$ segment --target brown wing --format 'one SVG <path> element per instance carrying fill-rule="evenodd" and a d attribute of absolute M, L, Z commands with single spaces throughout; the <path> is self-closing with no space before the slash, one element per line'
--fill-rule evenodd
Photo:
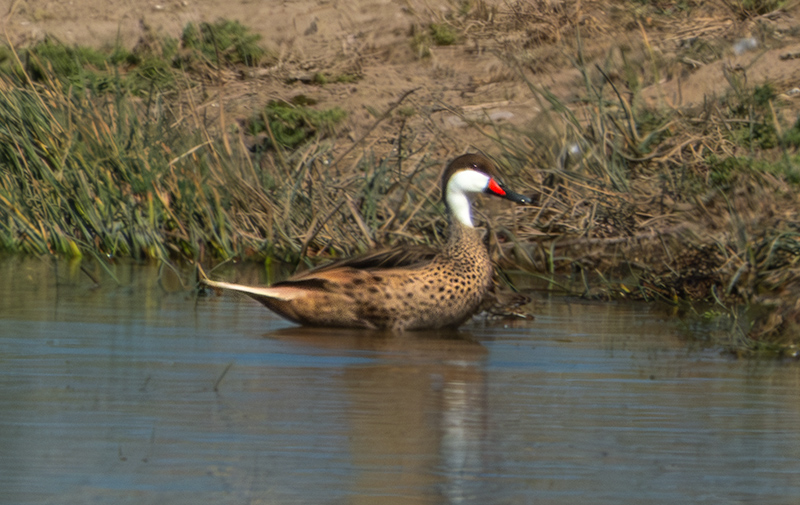
<path fill-rule="evenodd" d="M 332 262 L 295 275 L 283 282 L 293 282 L 311 279 L 320 274 L 340 269 L 371 270 L 422 266 L 433 260 L 437 253 L 435 249 L 424 246 L 410 246 L 381 250 L 364 255 Z"/>

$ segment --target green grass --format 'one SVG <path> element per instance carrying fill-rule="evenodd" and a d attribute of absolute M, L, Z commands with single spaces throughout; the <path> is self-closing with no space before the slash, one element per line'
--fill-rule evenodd
<path fill-rule="evenodd" d="M 269 53 L 239 23 L 222 21 L 186 28 L 180 39 L 153 37 L 131 49 L 114 46 L 99 50 L 65 46 L 52 39 L 15 51 L 0 47 L 0 250 L 37 254 L 91 255 L 104 262 L 122 258 L 193 259 L 338 257 L 396 241 L 435 242 L 441 238 L 441 206 L 437 206 L 436 169 L 444 161 L 425 153 L 411 123 L 420 120 L 432 128 L 436 124 L 425 107 L 404 105 L 384 111 L 368 106 L 376 122 L 395 120 L 398 128 L 390 154 L 378 155 L 374 149 L 336 151 L 335 141 L 346 112 L 299 94 L 289 101 L 272 100 L 255 105 L 255 113 L 239 121 L 242 143 L 232 120 L 196 106 L 215 84 L 216 67 L 242 72 L 243 66 L 270 62 Z M 493 214 L 488 241 L 501 263 L 571 278 L 558 284 L 574 286 L 585 296 L 715 304 L 715 310 L 739 322 L 737 307 L 775 292 L 792 292 L 800 243 L 796 224 L 800 219 L 795 196 L 800 179 L 800 118 L 785 117 L 774 89 L 769 84 L 752 87 L 736 75 L 730 75 L 731 92 L 690 111 L 646 107 L 638 95 L 657 75 L 663 60 L 640 47 L 624 51 L 621 58 L 599 58 L 597 65 L 586 64 L 579 36 L 574 63 L 583 86 L 569 103 L 530 80 L 528 89 L 542 112 L 530 128 L 476 123 L 515 190 L 538 196 L 538 207 Z M 741 323 L 729 346 L 765 350 L 782 326 L 752 325 L 764 329 L 750 335 Z M 429 24 L 414 33 L 418 56 L 449 38 Z M 350 79 L 320 72 L 311 83 L 321 86 Z"/>
<path fill-rule="evenodd" d="M 800 158 L 793 156 L 773 161 L 742 156 L 734 156 L 720 159 L 711 154 L 707 160 L 710 171 L 710 182 L 712 186 L 727 189 L 738 186 L 742 181 L 747 182 L 757 177 L 761 174 L 770 174 L 775 175 L 792 185 L 800 184 L 800 173 L 798 169 Z"/>
<path fill-rule="evenodd" d="M 162 238 L 162 234 L 179 225 L 173 217 L 180 209 L 174 207 L 187 205 L 198 213 L 197 222 L 209 223 L 213 221 L 196 201 L 197 193 L 189 185 L 181 184 L 183 190 L 174 195 L 164 184 L 178 185 L 167 152 L 157 147 L 158 143 L 168 143 L 177 149 L 186 149 L 199 138 L 185 137 L 186 131 L 169 129 L 165 116 L 156 121 L 142 121 L 142 111 L 132 102 L 119 96 L 95 104 L 82 97 L 59 95 L 38 95 L 28 90 L 16 88 L 4 91 L 0 97 L 0 165 L 3 169 L 0 187 L 0 208 L 2 241 L 7 249 L 36 253 L 76 254 L 81 250 L 115 257 L 124 256 L 169 258 L 169 246 Z M 190 226 L 175 246 L 190 254 L 196 240 L 210 230 Z M 159 197 L 167 195 L 173 204 L 166 207 Z"/>
<path fill-rule="evenodd" d="M 431 23 L 424 29 L 416 26 L 412 27 L 411 38 L 411 47 L 413 52 L 417 58 L 422 59 L 427 58 L 431 56 L 431 48 L 434 46 L 448 46 L 456 44 L 459 40 L 459 36 L 455 27 L 447 23 Z"/>
<path fill-rule="evenodd" d="M 346 113 L 339 107 L 317 110 L 303 104 L 303 100 L 298 98 L 297 103 L 289 103 L 281 101 L 271 101 L 249 122 L 248 129 L 249 134 L 256 136 L 262 133 L 267 133 L 267 141 L 264 147 L 278 147 L 288 149 L 296 149 L 311 139 L 320 136 L 330 136 L 334 134 L 336 126 L 346 117 Z"/>
<path fill-rule="evenodd" d="M 770 83 L 753 86 L 731 75 L 729 93 L 689 111 L 645 106 L 637 95 L 649 62 L 636 66 L 624 54 L 621 61 L 608 58 L 603 65 L 588 66 L 580 54 L 574 60 L 584 86 L 570 104 L 532 80 L 527 83 L 542 112 L 532 126 L 523 130 L 495 125 L 487 133 L 512 174 L 517 169 L 531 192 L 540 192 L 541 209 L 525 225 L 537 230 L 542 237 L 526 243 L 524 233 L 512 250 L 536 271 L 549 272 L 552 278 L 586 297 L 659 300 L 680 306 L 711 303 L 736 324 L 715 338 L 714 344 L 741 353 L 770 353 L 800 339 L 797 312 L 776 293 L 797 293 L 800 209 L 796 205 L 797 186 L 800 182 L 800 119 L 786 116 Z M 739 315 L 742 307 L 755 307 L 771 302 L 773 309 L 745 311 L 753 316 Z M 624 278 L 624 284 L 607 281 Z"/>
<path fill-rule="evenodd" d="M 253 33 L 238 21 L 220 19 L 213 23 L 203 23 L 199 25 L 191 23 L 186 26 L 181 37 L 181 44 L 184 49 L 197 51 L 210 61 L 218 65 L 229 64 L 241 64 L 252 67 L 260 65 L 274 56 L 259 45 L 262 36 Z"/>
<path fill-rule="evenodd" d="M 796 149 L 800 148 L 800 118 L 798 118 L 791 127 L 784 132 L 781 138 L 781 143 L 782 147 L 792 149 Z"/>
<path fill-rule="evenodd" d="M 301 239 L 316 212 L 327 208 L 330 195 L 322 190 L 313 197 L 305 195 L 298 183 L 306 179 L 310 165 L 296 164 L 299 157 L 308 157 L 313 151 L 321 164 L 326 154 L 315 146 L 287 155 L 282 165 L 253 165 L 242 148 L 228 155 L 221 140 L 209 140 L 209 132 L 176 120 L 165 107 L 127 99 L 122 93 L 96 100 L 51 89 L 38 93 L 0 81 L 0 188 L 0 243 L 5 250 L 36 254 L 91 255 L 106 258 L 195 258 L 202 254 L 218 258 L 277 255 L 286 258 L 316 243 Z"/>
<path fill-rule="evenodd" d="M 352 84 L 360 80 L 362 77 L 354 73 L 328 74 L 330 73 L 317 72 L 312 77 L 310 82 L 316 85 L 323 86 L 332 83 Z"/>
<path fill-rule="evenodd" d="M 430 35 L 435 45 L 442 46 L 447 46 L 455 44 L 458 40 L 458 35 L 456 29 L 451 25 L 444 23 L 432 23 L 429 27 Z"/>
<path fill-rule="evenodd" d="M 253 48 L 258 39 L 237 23 L 221 21 L 184 30 L 182 43 L 168 37 L 154 37 L 130 51 L 117 46 L 99 50 L 68 46 L 51 39 L 15 51 L 7 47 L 0 51 L 0 249 L 34 254 L 93 255 L 99 258 L 195 258 L 202 255 L 220 258 L 297 254 L 303 248 L 315 247 L 315 242 L 299 239 L 313 218 L 294 210 L 292 204 L 303 197 L 296 184 L 306 176 L 309 166 L 295 164 L 312 153 L 321 164 L 326 152 L 316 141 L 330 135 L 345 115 L 340 108 L 314 109 L 299 99 L 297 104 L 270 101 L 252 123 L 253 134 L 270 130 L 277 145 L 269 145 L 256 165 L 243 145 L 229 146 L 212 123 L 194 121 L 202 114 L 176 114 L 172 107 L 176 98 L 188 94 L 205 77 L 180 68 L 194 53 L 228 66 L 257 64 L 267 53 Z M 282 150 L 276 158 L 271 154 L 276 147 Z"/>
<path fill-rule="evenodd" d="M 188 24 L 183 31 L 180 40 L 147 32 L 140 43 L 132 49 L 123 48 L 118 44 L 98 50 L 82 46 L 71 46 L 49 37 L 42 41 L 17 51 L 17 55 L 7 46 L 0 47 L 0 73 L 13 78 L 20 84 L 29 79 L 36 83 L 44 83 L 52 79 L 71 92 L 96 94 L 127 92 L 144 97 L 155 90 L 164 91 L 175 90 L 177 81 L 186 78 L 184 72 L 209 64 L 228 66 L 256 66 L 272 62 L 273 55 L 259 44 L 261 37 L 235 21 L 219 20 L 212 24 L 206 23 L 200 25 Z M 190 77 L 199 80 L 203 78 L 198 74 Z M 342 76 L 343 82 L 347 82 L 347 76 Z"/>
<path fill-rule="evenodd" d="M 786 6 L 787 2 L 784 0 L 722 0 L 722 3 L 728 7 L 740 20 L 746 20 L 778 10 Z"/>
<path fill-rule="evenodd" d="M 52 80 L 60 85 L 64 91 L 81 94 L 88 93 L 96 95 L 107 93 L 129 92 L 135 95 L 144 95 L 154 88 L 165 90 L 173 89 L 178 73 L 172 62 L 177 48 L 177 41 L 167 38 L 162 41 L 161 50 L 139 49 L 132 51 L 115 46 L 102 50 L 66 45 L 52 38 L 47 38 L 41 42 L 19 50 L 17 59 L 10 48 L 4 46 L 0 52 L 0 72 L 20 85 L 30 80 L 34 83 L 48 83 Z"/>

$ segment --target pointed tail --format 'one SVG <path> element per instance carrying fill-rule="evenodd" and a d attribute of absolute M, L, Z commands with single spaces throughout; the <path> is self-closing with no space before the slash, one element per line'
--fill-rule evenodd
<path fill-rule="evenodd" d="M 265 287 L 253 286 L 210 280 L 200 265 L 196 264 L 197 270 L 198 284 L 204 286 L 216 289 L 223 289 L 230 290 L 246 294 L 263 303 L 263 299 L 272 299 L 284 301 L 288 301 L 303 296 L 303 292 L 295 288 L 287 287 Z"/>

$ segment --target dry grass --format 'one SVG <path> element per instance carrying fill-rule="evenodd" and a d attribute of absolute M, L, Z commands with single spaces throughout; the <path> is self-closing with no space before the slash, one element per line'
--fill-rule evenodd
<path fill-rule="evenodd" d="M 525 174 L 530 190 L 540 192 L 538 207 L 517 233 L 516 262 L 559 278 L 559 283 L 584 296 L 687 302 L 713 302 L 732 324 L 723 344 L 739 352 L 768 349 L 792 352 L 798 337 L 798 306 L 788 300 L 798 299 L 797 268 L 800 250 L 800 211 L 797 205 L 798 163 L 796 127 L 776 112 L 776 95 L 768 85 L 752 86 L 736 81 L 730 94 L 695 111 L 655 110 L 638 105 L 635 94 L 623 93 L 604 68 L 580 65 L 586 87 L 576 103 L 563 103 L 545 88 L 529 83 L 531 92 L 538 97 L 545 112 L 535 131 L 505 132 L 495 138 L 509 165 L 555 167 Z M 740 313 L 740 306 L 757 307 L 770 304 L 773 310 Z"/>
<path fill-rule="evenodd" d="M 691 110 L 647 108 L 638 93 L 677 65 L 705 64 L 718 56 L 713 47 L 691 52 L 680 42 L 705 33 L 721 38 L 733 24 L 695 15 L 703 4 L 688 2 L 684 12 L 665 2 L 633 3 L 636 9 L 600 16 L 601 2 L 519 2 L 496 8 L 482 2 L 435 20 L 439 35 L 489 42 L 543 110 L 534 127 L 514 129 L 485 120 L 472 122 L 514 187 L 539 196 L 535 207 L 492 210 L 488 236 L 495 259 L 504 267 L 538 272 L 578 295 L 603 298 L 633 298 L 674 303 L 712 303 L 732 324 L 724 345 L 740 350 L 789 349 L 800 339 L 800 308 L 786 301 L 800 298 L 797 263 L 800 253 L 797 198 L 800 126 L 781 112 L 779 97 L 769 86 L 755 86 L 730 75 L 731 93 Z M 305 126 L 278 124 L 293 114 L 271 116 L 267 108 L 232 132 L 224 107 L 212 114 L 201 99 L 224 88 L 222 81 L 235 79 L 233 70 L 203 59 L 170 74 L 170 87 L 150 92 L 132 91 L 128 81 L 101 80 L 117 92 L 103 93 L 92 87 L 77 93 L 46 68 L 37 80 L 17 70 L 0 79 L 0 239 L 3 249 L 39 254 L 94 255 L 101 263 L 123 257 L 210 262 L 238 258 L 300 260 L 354 254 L 378 245 L 439 242 L 443 224 L 436 179 L 445 159 L 409 126 L 405 94 L 385 110 L 373 111 L 374 123 L 357 139 L 337 140 L 335 128 Z M 582 87 L 569 102 L 531 79 L 548 67 L 567 63 L 580 75 Z M 611 22 L 626 23 L 643 34 L 640 45 L 622 49 L 596 44 L 587 50 L 585 40 L 613 33 Z M 663 24 L 665 17 L 693 20 L 656 42 L 646 37 L 644 26 Z M 451 134 L 437 129 L 432 110 L 420 110 L 417 119 L 439 139 Z M 395 129 L 378 146 L 371 134 L 389 123 Z M 283 126 L 301 134 L 297 143 L 282 142 Z M 257 122 L 259 132 L 246 129 Z"/>

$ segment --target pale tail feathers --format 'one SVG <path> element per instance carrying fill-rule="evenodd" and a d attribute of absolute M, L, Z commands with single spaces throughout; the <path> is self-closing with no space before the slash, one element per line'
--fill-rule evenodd
<path fill-rule="evenodd" d="M 284 301 L 290 301 L 303 296 L 306 294 L 303 290 L 291 287 L 284 286 L 278 287 L 260 287 L 210 280 L 198 264 L 198 279 L 201 284 L 218 289 L 225 289 L 244 293 L 253 296 L 257 298 L 261 297 Z"/>
<path fill-rule="evenodd" d="M 243 293 L 257 297 L 261 297 L 284 301 L 290 301 L 307 295 L 307 292 L 301 289 L 283 286 L 279 287 L 261 287 L 244 285 L 225 282 L 215 281 L 205 279 L 200 282 L 212 288 L 226 289 Z"/>

